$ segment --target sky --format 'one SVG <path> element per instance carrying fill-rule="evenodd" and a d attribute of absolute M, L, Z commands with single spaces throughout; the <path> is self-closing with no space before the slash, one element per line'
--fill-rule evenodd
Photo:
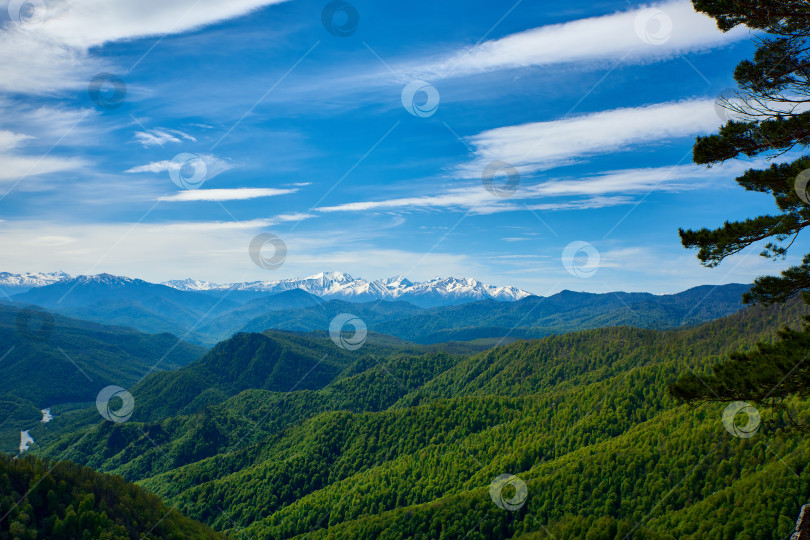
<path fill-rule="evenodd" d="M 646 4 L 614 1 L 532 2 L 331 2 L 288 0 L 16 0 L 0 4 L 0 272 L 110 273 L 154 281 L 189 278 L 219 282 L 274 280 L 337 270 L 370 280 L 401 275 L 413 281 L 462 275 L 547 296 L 560 290 L 677 292 L 696 285 L 751 281 L 796 263 L 809 246 L 800 238 L 785 261 L 760 258 L 758 245 L 708 270 L 680 242 L 677 229 L 707 227 L 776 210 L 769 195 L 746 193 L 733 179 L 748 168 L 768 164 L 763 157 L 706 168 L 690 163 L 695 136 L 715 132 L 727 119 L 716 98 L 733 85 L 733 67 L 754 52 L 753 35 L 744 27 L 725 34 L 685 1 Z M 251 254 L 251 241 L 272 238 Z"/>

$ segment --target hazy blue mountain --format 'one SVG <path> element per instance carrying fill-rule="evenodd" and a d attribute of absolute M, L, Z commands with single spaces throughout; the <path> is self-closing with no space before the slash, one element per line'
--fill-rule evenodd
<path fill-rule="evenodd" d="M 58 271 L 56 272 L 34 273 L 30 272 L 19 274 L 14 274 L 6 272 L 0 272 L 0 298 L 5 299 L 12 295 L 25 292 L 34 288 L 46 286 L 66 279 L 70 279 L 71 276 L 64 272 Z"/>
<path fill-rule="evenodd" d="M 166 286 L 149 283 L 141 280 L 102 274 L 95 276 L 81 276 L 30 290 L 12 297 L 15 302 L 37 305 L 65 315 L 92 321 L 127 326 L 146 332 L 170 332 L 190 342 L 212 345 L 216 339 L 197 333 L 194 326 L 238 306 L 236 302 L 223 298 L 216 298 L 203 293 L 180 291 Z"/>
<path fill-rule="evenodd" d="M 201 291 L 222 295 L 226 294 L 251 295 L 274 293 L 297 289 L 301 289 L 322 298 L 358 302 L 383 300 L 392 301 L 406 301 L 421 307 L 431 307 L 457 304 L 488 299 L 504 301 L 513 301 L 531 294 L 515 287 L 502 287 L 485 284 L 473 278 L 439 277 L 422 282 L 412 282 L 402 276 L 370 281 L 341 272 L 321 272 L 304 278 L 291 278 L 271 281 L 219 284 L 188 279 L 171 281 L 163 283 L 180 290 Z"/>
<path fill-rule="evenodd" d="M 226 339 L 243 328 L 245 322 L 262 316 L 268 312 L 283 310 L 293 310 L 321 306 L 326 302 L 320 298 L 301 289 L 293 289 L 287 291 L 250 299 L 243 304 L 226 311 L 212 320 L 205 321 L 198 327 L 198 332 L 220 339 Z M 241 291 L 233 291 L 237 293 Z"/>
<path fill-rule="evenodd" d="M 60 315 L 0 304 L 0 420 L 0 447 L 8 451 L 9 437 L 19 443 L 19 429 L 37 426 L 42 417 L 41 409 L 67 404 L 94 401 L 99 391 L 110 384 L 127 388 L 152 370 L 169 370 L 184 366 L 201 357 L 205 352 L 204 348 L 180 341 L 172 334 L 146 334 L 129 328 L 110 326 L 68 318 Z"/>
<path fill-rule="evenodd" d="M 363 319 L 370 330 L 419 343 L 435 343 L 510 336 L 521 338 L 537 337 L 569 331 L 609 326 L 625 325 L 655 329 L 664 329 L 707 322 L 736 312 L 742 307 L 741 296 L 750 286 L 737 284 L 719 286 L 702 286 L 672 295 L 655 295 L 647 293 L 626 293 L 622 292 L 599 294 L 566 291 L 547 297 L 530 296 L 514 302 L 483 301 L 424 310 L 405 303 L 372 302 L 352 304 L 335 300 L 313 307 L 269 312 L 247 323 L 241 330 L 251 332 L 274 328 L 303 331 L 327 329 L 332 317 L 342 312 L 349 312 Z"/>
<path fill-rule="evenodd" d="M 787 538 L 797 512 L 810 494 L 807 439 L 780 437 L 778 422 L 750 439 L 732 438 L 722 423 L 723 404 L 679 405 L 666 390 L 687 364 L 702 372 L 730 352 L 751 348 L 785 324 L 796 326 L 808 309 L 799 300 L 767 310 L 757 306 L 700 326 L 668 331 L 624 327 L 596 329 L 516 343 L 473 355 L 414 354 L 372 347 L 348 353 L 331 346 L 336 355 L 314 380 L 305 384 L 292 369 L 297 361 L 309 370 L 319 353 L 330 348 L 328 339 L 269 332 L 264 335 L 239 334 L 194 364 L 172 373 L 156 373 L 133 390 L 149 421 L 103 422 L 63 435 L 43 450 L 137 482 L 189 516 L 237 538 L 244 531 L 258 538 L 433 538 L 445 531 L 448 538 L 462 538 L 474 530 L 477 538 L 548 537 L 547 529 L 557 538 Z M 498 508 L 490 488 L 493 478 L 505 473 L 516 474 L 527 486 L 524 508 L 512 513 Z M 192 379 L 232 395 L 221 401 L 192 405 L 200 394 Z M 796 403 L 802 422 L 810 418 L 805 401 Z M 701 290 L 682 299 L 699 302 Z M 159 405 L 170 398 L 175 404 L 160 410 Z"/>
<path fill-rule="evenodd" d="M 351 313 L 361 318 L 372 331 L 420 343 L 436 343 L 482 339 L 535 338 L 562 332 L 616 325 L 630 325 L 644 328 L 661 329 L 698 324 L 728 315 L 741 308 L 740 296 L 749 286 L 737 284 L 698 287 L 673 295 L 619 292 L 599 294 L 565 291 L 548 297 L 524 296 L 514 301 L 502 301 L 489 298 L 479 301 L 425 308 L 400 300 L 357 301 L 371 289 L 390 287 L 389 292 L 396 290 L 402 299 L 417 289 L 425 298 L 434 292 L 440 296 L 454 292 L 456 299 L 483 286 L 473 280 L 443 280 L 440 291 L 399 278 L 369 284 L 342 274 L 331 273 L 312 277 L 305 285 L 321 293 L 353 289 L 352 301 L 337 299 L 327 300 L 302 288 L 293 288 L 299 281 L 270 282 L 274 291 L 281 285 L 293 287 L 258 297 L 238 296 L 242 293 L 258 292 L 234 286 L 226 291 L 197 281 L 182 290 L 177 282 L 171 287 L 106 274 L 66 279 L 12 296 L 13 301 L 37 305 L 71 317 L 125 326 L 152 333 L 170 332 L 190 342 L 210 346 L 239 332 L 260 332 L 271 328 L 306 332 L 327 330 L 332 319 L 340 313 Z"/>

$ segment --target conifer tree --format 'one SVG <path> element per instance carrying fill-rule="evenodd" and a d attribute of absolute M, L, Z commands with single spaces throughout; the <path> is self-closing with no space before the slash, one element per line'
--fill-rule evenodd
<path fill-rule="evenodd" d="M 722 31 L 742 25 L 764 33 L 752 58 L 741 61 L 733 74 L 739 88 L 735 96 L 726 96 L 721 103 L 733 116 L 716 134 L 697 138 L 693 148 L 693 162 L 709 166 L 744 156 L 778 157 L 789 152 L 801 153 L 810 143 L 810 57 L 808 46 L 810 35 L 810 4 L 805 0 L 693 0 L 695 9 L 714 18 Z M 726 258 L 760 242 L 766 242 L 761 255 L 774 260 L 784 258 L 798 235 L 810 222 L 810 155 L 761 169 L 750 169 L 735 180 L 745 190 L 768 194 L 773 197 L 777 211 L 739 221 L 727 221 L 717 229 L 679 230 L 683 246 L 698 250 L 697 257 L 705 267 L 715 267 Z M 673 395 L 688 402 L 741 400 L 777 407 L 789 396 L 810 396 L 810 320 L 808 316 L 803 332 L 784 328 L 775 344 L 760 343 L 755 351 L 733 355 L 716 365 L 711 375 L 684 374 L 669 390 Z M 801 296 L 810 304 L 810 254 L 805 254 L 800 265 L 789 267 L 778 276 L 763 276 L 756 279 L 752 288 L 743 298 L 744 303 L 770 305 Z"/>

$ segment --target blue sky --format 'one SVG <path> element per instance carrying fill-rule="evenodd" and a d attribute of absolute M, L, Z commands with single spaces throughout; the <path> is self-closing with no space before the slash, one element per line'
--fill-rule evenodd
<path fill-rule="evenodd" d="M 2 123 L 0 130 L 0 254 L 5 272 L 64 270 L 72 274 L 113 273 L 155 281 L 189 277 L 220 282 L 281 279 L 337 269 L 369 280 L 403 274 L 412 281 L 454 274 L 547 295 L 560 290 L 673 292 L 704 283 L 748 282 L 758 275 L 777 272 L 797 258 L 772 263 L 758 256 L 755 248 L 708 271 L 679 243 L 677 228 L 707 226 L 774 210 L 770 197 L 743 192 L 732 179 L 753 163 L 733 162 L 709 169 L 690 164 L 694 136 L 715 131 L 722 123 L 714 98 L 731 85 L 733 67 L 754 50 L 745 28 L 721 35 L 712 21 L 693 12 L 689 3 L 573 2 L 561 7 L 535 2 L 430 2 L 388 3 L 357 1 L 336 11 L 335 27 L 359 21 L 350 36 L 331 34 L 321 20 L 327 2 L 246 0 L 37 1 L 21 8 L 19 0 L 4 4 L 0 46 Z M 247 253 L 251 238 L 269 231 L 288 246 L 283 266 L 270 270 L 257 267 Z M 98 106 L 87 93 L 91 79 L 107 72 L 124 82 L 127 94 L 117 108 Z M 584 272 L 568 272 L 562 254 L 574 241 L 591 246 L 574 260 L 577 266 L 588 253 L 600 255 Z M 170 171 L 185 178 L 205 173 L 200 186 L 172 182 Z M 506 169 L 520 175 L 513 193 L 502 190 Z M 488 191 L 481 176 L 492 162 L 499 171 Z M 424 113 L 426 92 L 402 96 L 405 88 L 426 88 L 433 99 Z M 180 154 L 195 156 L 183 169 L 171 162 Z M 808 250 L 800 239 L 793 252 Z"/>

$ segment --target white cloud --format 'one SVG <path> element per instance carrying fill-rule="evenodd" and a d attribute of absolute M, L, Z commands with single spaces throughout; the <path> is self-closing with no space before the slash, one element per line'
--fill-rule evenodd
<path fill-rule="evenodd" d="M 466 187 L 451 189 L 440 195 L 398 198 L 376 201 L 352 202 L 333 206 L 316 208 L 318 211 L 327 213 L 338 212 L 350 212 L 397 209 L 416 208 L 474 207 L 483 206 L 492 202 L 493 196 L 482 188 L 472 188 Z"/>
<path fill-rule="evenodd" d="M 206 170 L 205 179 L 209 180 L 224 172 L 233 168 L 232 164 L 216 156 L 209 154 L 201 154 L 197 156 L 204 162 Z M 177 166 L 172 160 L 160 160 L 128 169 L 123 172 L 133 174 L 140 173 L 161 173 Z"/>
<path fill-rule="evenodd" d="M 59 90 L 86 86 L 93 75 L 105 69 L 105 63 L 88 55 L 88 49 L 111 42 L 149 36 L 179 33 L 231 18 L 242 16 L 253 10 L 286 0 L 231 0 L 227 2 L 216 0 L 121 0 L 114 2 L 103 0 L 47 0 L 40 24 L 24 26 L 7 20 L 0 35 L 0 64 L 3 68 L 3 76 L 0 80 L 0 90 L 39 94 L 52 94 Z M 7 9 L 9 2 L 3 2 L 3 10 Z"/>
<path fill-rule="evenodd" d="M 13 182 L 20 181 L 29 177 L 53 173 L 73 170 L 77 170 L 87 165 L 84 160 L 76 158 L 42 157 L 7 155 L 0 155 L 0 160 L 2 160 L 2 166 L 0 169 L 0 182 Z"/>
<path fill-rule="evenodd" d="M 529 183 L 525 180 L 508 199 L 498 198 L 485 189 L 481 183 L 450 189 L 437 195 L 395 198 L 385 200 L 353 202 L 316 209 L 323 213 L 389 211 L 435 208 L 468 210 L 475 214 L 489 214 L 530 210 L 549 211 L 593 209 L 634 203 L 638 198 L 633 196 L 653 191 L 670 192 L 700 189 L 711 182 L 724 181 L 736 177 L 749 168 L 767 167 L 774 162 L 763 159 L 756 159 L 748 161 L 731 161 L 708 168 L 692 164 L 672 166 L 616 170 L 575 177 L 553 177 L 540 182 Z M 787 154 L 780 161 L 788 161 L 798 156 Z M 537 198 L 548 202 L 537 203 Z"/>
<path fill-rule="evenodd" d="M 235 189 L 208 189 L 186 190 L 170 196 L 159 197 L 159 201 L 219 201 L 242 200 L 283 195 L 297 192 L 297 189 L 251 188 L 237 188 Z"/>
<path fill-rule="evenodd" d="M 618 245 L 608 241 L 593 241 L 601 256 L 600 268 L 592 278 L 585 280 L 570 276 L 561 265 L 560 254 L 568 239 L 558 239 L 559 246 L 547 239 L 520 243 L 520 255 L 500 253 L 498 245 L 491 246 L 497 251 L 462 254 L 433 252 L 425 256 L 423 251 L 368 245 L 368 236 L 358 236 L 347 230 L 300 234 L 275 231 L 286 242 L 288 253 L 284 265 L 277 271 L 268 272 L 255 266 L 249 259 L 248 246 L 255 234 L 266 228 L 272 219 L 243 222 L 243 226 L 199 223 L 160 225 L 153 224 L 111 223 L 76 224 L 29 221 L 0 222 L 0 256 L 10 272 L 60 269 L 75 275 L 106 272 L 158 282 L 187 277 L 218 282 L 228 282 L 297 277 L 313 274 L 313 269 L 338 270 L 369 278 L 406 274 L 409 279 L 420 280 L 438 276 L 472 276 L 487 282 L 515 286 L 541 294 L 551 294 L 565 288 L 598 292 L 621 290 L 646 290 L 650 292 L 674 292 L 703 283 L 749 282 L 757 275 L 772 274 L 797 261 L 797 255 L 776 264 L 758 256 L 759 247 L 732 257 L 717 269 L 707 269 L 701 266 L 692 253 L 683 250 L 676 240 L 664 246 Z"/>
<path fill-rule="evenodd" d="M 709 168 L 692 164 L 666 167 L 659 167 L 619 170 L 595 174 L 573 179 L 553 180 L 527 186 L 518 193 L 528 197 L 594 196 L 618 193 L 630 194 L 647 192 L 654 189 L 661 191 L 679 191 L 700 188 L 705 181 L 735 177 L 751 166 L 751 163 L 739 162 L 734 161 Z"/>
<path fill-rule="evenodd" d="M 660 17 L 643 25 L 648 6 L 606 15 L 535 28 L 482 43 L 428 64 L 398 66 L 402 70 L 427 81 L 504 69 L 545 66 L 564 63 L 617 61 L 620 57 L 630 64 L 665 59 L 679 54 L 717 47 L 749 36 L 747 29 L 741 27 L 724 34 L 718 29 L 714 20 L 705 15 L 696 13 L 689 1 L 675 1 L 654 5 L 660 13 Z M 671 20 L 671 34 L 654 25 Z M 656 36 L 657 31 L 663 31 L 660 40 L 645 40 L 644 36 Z"/>
<path fill-rule="evenodd" d="M 162 161 L 152 162 L 139 166 L 133 167 L 124 171 L 126 173 L 157 173 L 170 170 L 169 169 L 172 164 L 172 160 L 160 160 Z"/>
<path fill-rule="evenodd" d="M 15 133 L 7 130 L 0 130 L 0 151 L 9 150 L 18 146 L 20 142 L 34 138 L 32 136 L 19 133 Z"/>
<path fill-rule="evenodd" d="M 162 128 L 151 130 L 141 131 L 135 132 L 135 140 L 145 147 L 154 146 L 163 146 L 168 143 L 181 143 L 183 139 L 194 142 L 196 142 L 196 138 L 181 131 Z"/>
<path fill-rule="evenodd" d="M 39 156 L 20 155 L 13 151 L 29 142 L 35 140 L 35 137 L 6 130 L 0 130 L 0 161 L 2 165 L 0 169 L 0 183 L 12 183 L 16 185 L 28 177 L 77 169 L 85 165 L 84 160 L 76 158 L 66 158 L 50 156 L 45 152 Z"/>
<path fill-rule="evenodd" d="M 268 226 L 275 224 L 275 220 L 268 218 L 242 221 L 215 221 L 193 222 L 183 222 L 154 225 L 147 225 L 143 228 L 149 232 L 159 233 L 160 231 L 173 233 L 184 231 L 208 232 L 213 231 L 242 230 L 253 230 Z"/>
<path fill-rule="evenodd" d="M 171 279 L 190 277 L 218 282 L 246 281 L 306 276 L 313 273 L 313 268 L 345 271 L 354 275 L 380 277 L 396 274 L 413 267 L 424 253 L 398 249 L 379 249 L 366 243 L 368 231 L 326 230 L 318 234 L 293 234 L 274 230 L 286 243 L 288 252 L 284 265 L 277 271 L 267 271 L 256 266 L 249 258 L 248 249 L 250 242 L 257 233 L 273 225 L 275 218 L 242 222 L 166 224 L 100 223 L 73 224 L 32 221 L 19 221 L 0 223 L 0 233 L 4 240 L 0 245 L 0 258 L 8 264 L 4 270 L 14 272 L 53 268 L 58 260 L 58 267 L 74 275 L 106 272 L 159 282 Z M 409 276 L 413 279 L 425 279 L 438 275 L 482 275 L 479 266 L 466 255 L 435 252 L 425 257 Z M 55 231 L 70 241 L 45 247 L 33 243 L 32 239 L 53 236 Z"/>
<path fill-rule="evenodd" d="M 297 212 L 299 213 L 283 214 L 279 215 L 274 218 L 276 222 L 280 223 L 285 222 L 297 222 L 316 217 L 316 215 L 302 212 Z"/>
<path fill-rule="evenodd" d="M 360 212 L 384 210 L 400 210 L 442 208 L 469 210 L 474 214 L 491 214 L 503 212 L 534 210 L 583 210 L 632 203 L 632 199 L 628 197 L 603 197 L 593 196 L 576 200 L 531 204 L 513 202 L 519 200 L 536 198 L 540 196 L 528 190 L 521 192 L 508 201 L 494 196 L 480 185 L 470 187 L 450 189 L 442 195 L 400 198 L 376 201 L 353 202 L 335 206 L 318 208 L 318 211 L 327 213 L 342 212 Z"/>
<path fill-rule="evenodd" d="M 616 109 L 545 122 L 537 122 L 491 129 L 470 137 L 469 141 L 475 148 L 476 159 L 460 168 L 460 175 L 464 177 L 480 177 L 484 169 L 491 161 L 504 161 L 515 167 L 522 173 L 546 169 L 593 155 L 625 150 L 632 146 L 663 141 L 674 138 L 691 136 L 716 129 L 722 122 L 715 112 L 713 100 L 692 100 L 657 104 L 641 107 Z"/>

